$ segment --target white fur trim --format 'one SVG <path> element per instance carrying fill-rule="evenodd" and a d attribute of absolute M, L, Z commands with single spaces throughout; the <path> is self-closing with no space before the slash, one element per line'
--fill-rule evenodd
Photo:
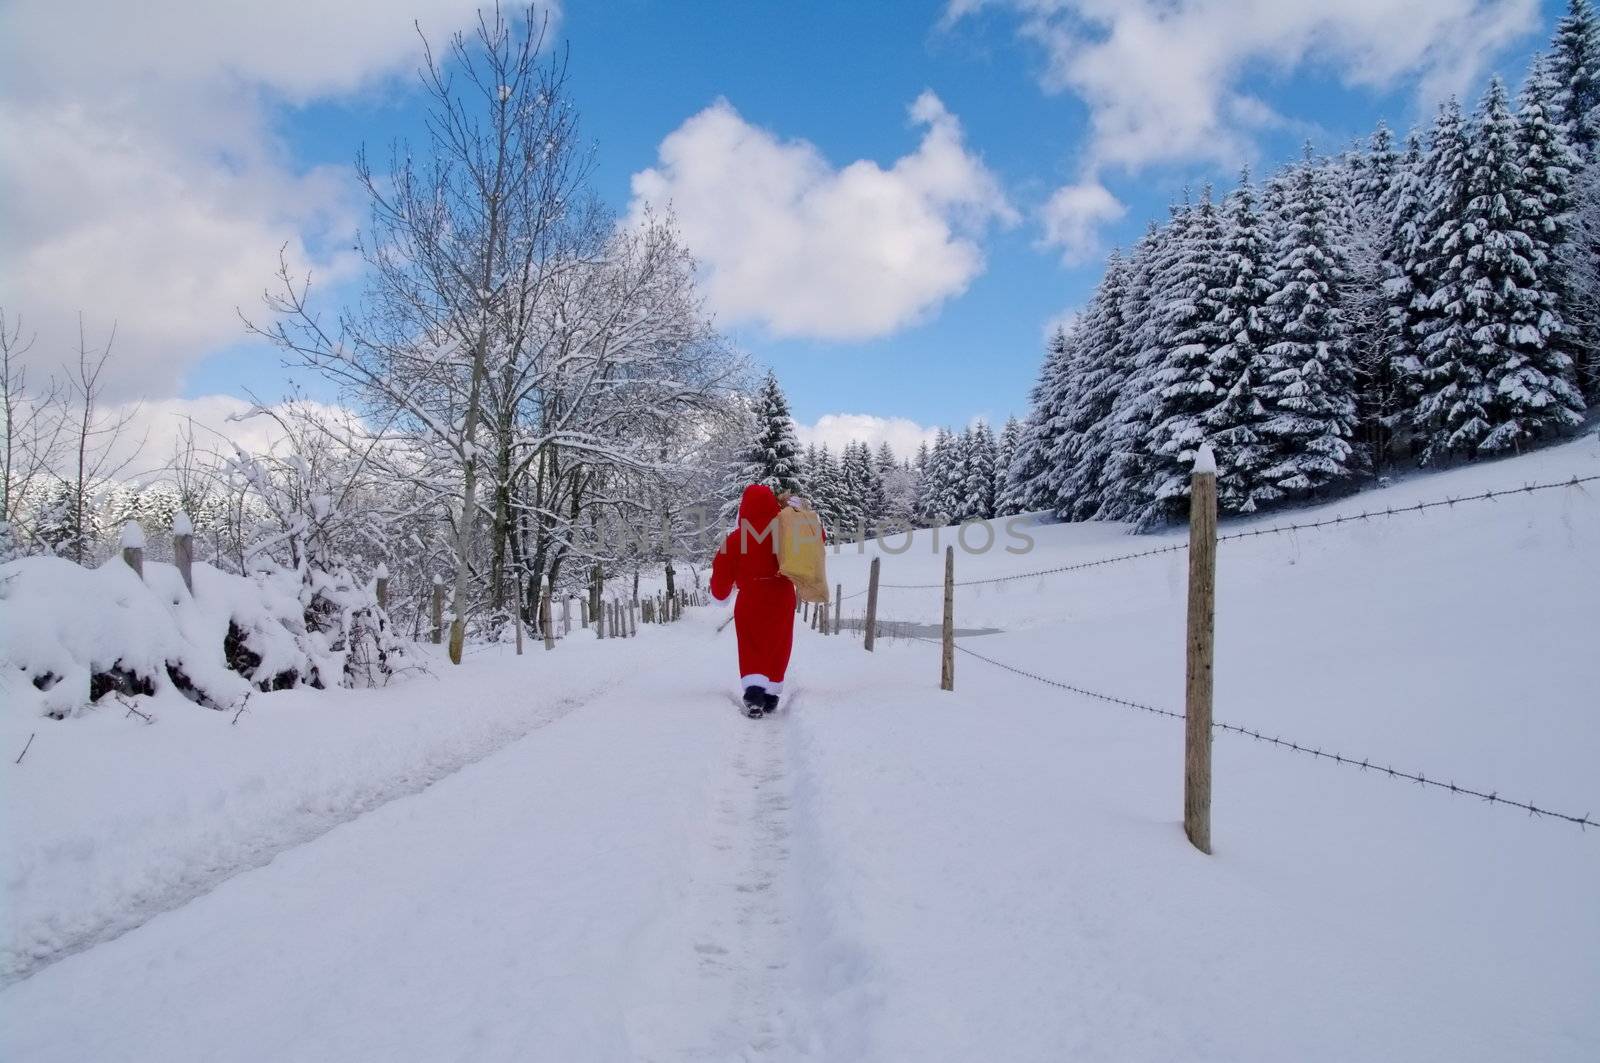
<path fill-rule="evenodd" d="M 741 693 L 746 688 L 753 686 L 760 687 L 769 694 L 780 695 L 784 684 L 780 681 L 775 683 L 763 674 L 754 674 L 741 677 L 740 682 Z"/>

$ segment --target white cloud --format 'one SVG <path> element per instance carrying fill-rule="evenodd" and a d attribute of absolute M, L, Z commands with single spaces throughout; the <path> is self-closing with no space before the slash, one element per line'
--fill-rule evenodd
<path fill-rule="evenodd" d="M 943 21 L 947 27 L 985 7 L 1011 7 L 1020 19 L 1020 34 L 1042 46 L 1046 57 L 1040 80 L 1047 90 L 1074 92 L 1089 109 L 1090 136 L 1080 188 L 1111 167 L 1131 172 L 1157 162 L 1201 160 L 1233 167 L 1249 154 L 1252 131 L 1283 120 L 1240 86 L 1251 74 L 1283 74 L 1306 66 L 1331 74 L 1350 86 L 1383 89 L 1414 78 L 1421 103 L 1471 89 L 1500 49 L 1538 24 L 1538 0 L 1343 0 L 1339 3 L 1303 3 L 1273 0 L 951 0 Z M 1057 225 L 1049 238 L 1069 249 L 1082 244 L 1082 230 Z"/>
<path fill-rule="evenodd" d="M 419 49 L 413 18 L 436 37 L 471 20 L 477 0 L 414 0 L 403 12 L 384 0 L 360 0 L 330 5 L 308 0 L 261 4 L 167 0 L 65 4 L 49 0 L 13 0 L 0 9 L 0 65 L 7 73 L 0 103 L 0 208 L 0 299 L 39 333 L 39 361 L 67 358 L 80 308 L 98 334 L 117 321 L 119 342 L 107 386 L 122 396 L 174 394 L 184 371 L 209 352 L 243 338 L 234 308 L 256 309 L 285 245 L 294 261 L 329 279 L 350 270 L 348 254 L 316 254 L 324 240 L 336 247 L 353 228 L 347 168 L 306 171 L 289 160 L 270 119 L 276 103 L 302 104 L 356 92 L 414 70 Z"/>
<path fill-rule="evenodd" d="M 658 165 L 632 176 L 633 211 L 671 208 L 689 246 L 702 263 L 704 288 L 711 307 L 730 323 L 759 323 L 775 336 L 858 339 L 884 335 L 922 319 L 946 299 L 961 293 L 985 267 L 979 240 L 992 223 L 1012 224 L 1017 218 L 993 174 L 965 147 L 959 122 L 932 92 L 924 92 L 909 108 L 910 121 L 924 130 L 918 148 L 886 169 L 867 159 L 836 169 L 806 140 L 786 140 L 747 122 L 723 99 L 688 119 L 660 143 Z"/>
<path fill-rule="evenodd" d="M 1120 219 L 1128 210 L 1098 179 L 1089 178 L 1081 182 L 1061 187 L 1050 197 L 1041 212 L 1045 243 L 1060 247 L 1065 261 L 1076 264 L 1091 258 L 1099 249 L 1099 232 L 1102 225 Z"/>
<path fill-rule="evenodd" d="M 871 414 L 824 414 L 812 425 L 796 423 L 797 436 L 803 446 L 826 444 L 836 457 L 845 444 L 853 440 L 864 440 L 875 450 L 881 442 L 887 441 L 898 459 L 914 457 L 920 444 L 925 442 L 931 445 L 937 430 L 905 418 L 885 418 Z"/>

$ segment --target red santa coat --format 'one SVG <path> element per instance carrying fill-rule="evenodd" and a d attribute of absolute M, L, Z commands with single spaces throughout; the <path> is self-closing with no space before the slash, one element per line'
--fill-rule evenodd
<path fill-rule="evenodd" d="M 782 508 L 771 488 L 756 483 L 745 488 L 739 506 L 739 525 L 726 537 L 713 562 L 710 589 L 716 600 L 725 601 L 736 588 L 739 592 L 734 609 L 741 687 L 758 686 L 773 694 L 780 693 L 792 648 L 797 594 L 792 583 L 779 573 L 775 544 L 775 519 Z"/>

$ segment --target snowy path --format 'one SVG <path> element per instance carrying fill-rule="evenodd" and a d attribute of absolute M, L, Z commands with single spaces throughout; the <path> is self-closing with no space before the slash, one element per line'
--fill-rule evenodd
<path fill-rule="evenodd" d="M 743 725 L 725 766 L 707 766 L 717 781 L 708 789 L 707 830 L 692 848 L 682 917 L 671 925 L 658 944 L 662 961 L 645 967 L 650 973 L 634 993 L 639 1007 L 629 1026 L 641 1060 L 791 1059 L 806 1056 L 809 1046 L 804 1003 L 794 964 L 800 944 L 794 921 L 796 883 L 791 862 L 793 797 L 785 728 L 788 712 L 803 710 L 804 694 L 796 689 L 779 716 Z"/>

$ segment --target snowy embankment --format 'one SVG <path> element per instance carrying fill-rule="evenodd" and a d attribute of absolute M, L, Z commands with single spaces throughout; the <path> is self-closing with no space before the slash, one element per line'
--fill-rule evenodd
<path fill-rule="evenodd" d="M 799 718 L 816 827 L 834 855 L 825 901 L 858 953 L 856 997 L 876 1001 L 859 1059 L 1595 1059 L 1600 1052 L 1599 834 L 1226 734 L 1216 735 L 1212 858 L 1190 849 L 1182 834 L 1182 722 L 1076 696 L 958 653 L 954 695 L 928 694 L 939 678 L 936 646 L 893 640 L 829 679 Z M 1219 545 L 1215 718 L 1578 815 L 1599 812 L 1600 485 L 1592 484 Z M 1006 629 L 962 644 L 1054 680 L 1182 712 L 1186 554 L 1180 552 L 1020 581 L 957 588 L 956 623 Z M 1600 473 L 1600 445 L 1592 436 L 1533 456 L 1410 480 L 1330 506 L 1263 519 L 1269 526 Z M 1027 556 L 957 554 L 957 579 L 981 579 L 1181 543 L 1183 534 L 1129 538 L 1092 525 L 1032 528 L 1039 547 Z M 883 582 L 938 582 L 943 558 L 923 546 L 883 560 Z M 881 615 L 937 621 L 940 591 L 884 589 Z M 847 592 L 865 586 L 866 560 L 847 547 L 831 565 Z"/>
<path fill-rule="evenodd" d="M 148 724 L 109 697 L 76 719 L 58 721 L 9 711 L 0 717 L 0 745 L 12 760 L 34 736 L 22 761 L 0 774 L 0 800 L 8 818 L 0 851 L 7 933 L 0 955 L 0 983 L 7 982 L 80 949 L 111 938 L 214 887 L 218 882 L 399 796 L 415 792 L 550 721 L 604 689 L 619 643 L 599 645 L 577 633 L 558 647 L 563 666 L 492 650 L 471 655 L 459 671 L 441 658 L 385 689 L 255 693 L 245 714 L 209 711 L 178 696 L 136 699 L 156 722 Z M 528 654 L 544 654 L 541 644 L 531 644 Z"/>
<path fill-rule="evenodd" d="M 893 639 L 866 655 L 856 638 L 799 631 L 785 713 L 749 722 L 733 708 L 733 639 L 718 605 L 624 643 L 577 640 L 518 659 L 502 646 L 386 691 L 269 694 L 240 721 L 158 748 L 160 728 L 99 714 L 50 724 L 3 794 L 50 874 L 9 877 L 34 926 L 96 908 L 78 895 L 160 862 L 166 838 L 203 844 L 245 835 L 250 822 L 310 823 L 306 840 L 190 889 L 188 903 L 0 990 L 0 1055 L 31 1060 L 279 1059 L 900 1060 L 1594 1060 L 1600 1047 L 1599 834 L 1222 733 L 1216 736 L 1212 857 L 1190 848 L 1181 831 L 1182 723 L 1088 699 L 958 655 L 955 693 L 939 692 L 937 647 Z M 1219 550 L 1216 718 L 1579 814 L 1600 810 L 1596 603 L 1600 602 L 1600 491 L 1589 485 L 1223 544 Z M 985 654 L 1088 689 L 1181 711 L 1185 556 L 1181 552 L 957 591 L 957 622 L 1005 629 L 962 642 Z M 1591 438 L 1524 458 L 1410 481 L 1271 524 L 1600 472 L 1600 446 Z M 353 775 L 381 782 L 477 728 L 495 751 L 419 792 L 390 787 L 366 814 L 322 819 L 303 795 Z M 1039 527 L 1034 554 L 959 558 L 961 579 L 1073 564 L 1182 541 L 1091 527 Z M 885 582 L 937 582 L 943 561 L 930 550 L 884 559 Z M 938 590 L 885 591 L 884 616 L 936 620 Z M 830 565 L 849 593 L 866 565 L 848 546 Z M 398 728 L 416 737 L 401 754 L 381 752 Z M 272 704 L 292 709 L 277 732 L 262 725 Z"/>

